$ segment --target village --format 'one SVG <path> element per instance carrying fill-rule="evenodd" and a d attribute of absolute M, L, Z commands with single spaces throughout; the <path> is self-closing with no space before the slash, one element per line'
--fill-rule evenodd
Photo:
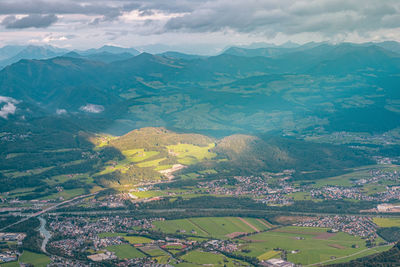
<path fill-rule="evenodd" d="M 22 242 L 26 236 L 26 234 L 22 233 L 1 233 L 0 231 L 0 244 L 9 244 L 7 243 L 14 244 L 14 242 L 17 246 L 14 246 L 8 249 L 0 249 L 0 263 L 5 262 L 11 262 L 17 260 L 20 254 L 21 254 L 20 250 L 18 250 L 18 246 L 22 246 Z"/>
<path fill-rule="evenodd" d="M 341 216 L 338 215 L 334 216 L 327 216 L 314 218 L 310 220 L 306 220 L 295 224 L 297 226 L 310 227 L 331 228 L 331 233 L 340 232 L 344 232 L 352 235 L 370 239 L 374 240 L 377 236 L 376 231 L 378 227 L 374 222 L 373 224 L 372 218 L 368 217 L 358 216 Z"/>
<path fill-rule="evenodd" d="M 113 251 L 106 250 L 110 247 L 121 245 L 128 245 L 140 250 L 147 255 L 146 251 L 159 250 L 168 252 L 168 248 L 172 246 L 178 248 L 183 253 L 191 250 L 195 248 L 201 248 L 205 251 L 215 251 L 231 253 L 238 250 L 238 245 L 234 242 L 230 240 L 206 240 L 202 242 L 185 238 L 178 238 L 173 236 L 165 236 L 154 239 L 143 239 L 143 243 L 139 242 L 131 243 L 131 236 L 134 240 L 138 235 L 152 236 L 148 230 L 154 230 L 153 222 L 163 221 L 163 218 L 141 219 L 136 219 L 121 216 L 92 218 L 60 216 L 48 216 L 49 228 L 51 232 L 55 233 L 54 237 L 48 244 L 46 248 L 54 254 L 61 258 L 76 259 L 82 256 L 82 252 L 91 262 L 110 261 L 118 259 L 116 255 Z M 154 264 L 157 262 L 151 257 L 141 257 L 136 259 L 124 259 L 118 262 L 119 266 L 127 266 L 123 264 Z M 57 262 L 57 256 L 52 261 Z M 184 230 L 179 232 L 185 234 Z"/>

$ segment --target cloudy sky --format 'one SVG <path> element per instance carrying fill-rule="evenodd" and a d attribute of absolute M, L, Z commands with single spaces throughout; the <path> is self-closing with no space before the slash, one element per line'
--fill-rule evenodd
<path fill-rule="evenodd" d="M 128 47 L 137 47 L 153 44 L 161 44 L 189 49 L 193 47 L 218 49 L 231 44 L 248 44 L 254 42 L 271 42 L 279 44 L 288 41 L 303 43 L 311 41 L 329 41 L 334 42 L 349 41 L 354 42 L 395 40 L 400 41 L 400 0 L 210 0 L 113 0 L 0 0 L 0 46 L 8 44 L 49 44 L 61 47 L 76 48 L 98 47 L 108 43 Z"/>

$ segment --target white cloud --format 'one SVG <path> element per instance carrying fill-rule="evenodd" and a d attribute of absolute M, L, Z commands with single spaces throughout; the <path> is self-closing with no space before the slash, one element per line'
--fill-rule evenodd
<path fill-rule="evenodd" d="M 17 108 L 16 105 L 17 104 L 20 102 L 16 100 L 15 99 L 10 97 L 0 96 L 0 104 L 2 103 L 6 103 L 1 107 L 0 112 L 0 117 L 5 118 L 3 119 L 8 119 L 8 115 L 13 114 L 15 113 Z"/>
<path fill-rule="evenodd" d="M 83 111 L 90 113 L 100 113 L 104 111 L 104 107 L 101 105 L 92 104 L 88 104 L 84 106 L 82 106 L 81 105 L 80 110 Z"/>
<path fill-rule="evenodd" d="M 57 109 L 56 112 L 57 115 L 62 115 L 67 114 L 67 111 L 64 109 Z"/>

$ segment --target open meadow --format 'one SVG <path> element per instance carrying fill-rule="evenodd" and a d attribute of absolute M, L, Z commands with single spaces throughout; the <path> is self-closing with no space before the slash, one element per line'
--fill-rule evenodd
<path fill-rule="evenodd" d="M 291 262 L 304 265 L 316 263 L 350 255 L 360 252 L 366 249 L 365 240 L 342 232 L 336 233 L 328 233 L 326 228 L 297 227 L 293 226 L 290 226 L 248 236 L 241 238 L 243 242 L 241 246 L 241 250 L 240 254 L 259 258 L 260 260 L 277 256 L 280 254 L 279 251 L 287 251 L 287 259 Z M 370 251 L 370 255 L 375 251 Z"/>
<path fill-rule="evenodd" d="M 50 263 L 50 259 L 47 255 L 43 254 L 40 254 L 32 252 L 25 250 L 19 260 L 20 263 L 30 264 L 34 266 L 35 267 L 45 267 Z"/>
<path fill-rule="evenodd" d="M 115 254 L 118 258 L 122 259 L 129 258 L 127 259 L 138 258 L 142 258 L 146 256 L 147 255 L 145 255 L 137 249 L 127 244 L 119 244 L 121 245 L 116 245 L 108 246 L 106 249 L 111 252 L 115 252 Z"/>
<path fill-rule="evenodd" d="M 227 257 L 223 255 L 218 253 L 206 252 L 199 250 L 195 250 L 188 253 L 181 257 L 182 260 L 184 260 L 184 263 L 176 265 L 177 266 L 202 266 L 206 265 L 219 266 L 237 266 L 241 264 L 244 266 L 248 265 L 241 261 Z"/>
<path fill-rule="evenodd" d="M 400 227 L 400 217 L 395 218 L 395 217 L 388 218 L 380 217 L 374 217 L 373 220 L 374 223 L 380 227 Z"/>

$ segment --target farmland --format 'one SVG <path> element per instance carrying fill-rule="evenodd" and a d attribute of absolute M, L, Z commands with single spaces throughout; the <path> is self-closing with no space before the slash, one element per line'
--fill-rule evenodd
<path fill-rule="evenodd" d="M 294 263 L 303 265 L 316 263 L 353 254 L 361 251 L 366 250 L 365 241 L 358 237 L 352 236 L 341 232 L 333 234 L 326 233 L 328 229 L 322 228 L 300 227 L 289 226 L 273 230 L 248 236 L 240 239 L 245 242 L 241 245 L 241 250 L 240 254 L 249 256 L 258 257 L 259 259 L 273 257 L 279 254 L 279 251 L 286 251 L 288 260 Z M 371 255 L 375 251 L 369 251 Z"/>
<path fill-rule="evenodd" d="M 272 226 L 266 221 L 261 219 L 232 217 L 206 217 L 202 218 L 194 218 L 164 221 L 155 223 L 156 228 L 161 231 L 167 233 L 174 233 L 178 232 L 196 236 L 207 237 L 229 238 L 241 233 L 249 233 L 263 231 L 268 229 Z"/>
<path fill-rule="evenodd" d="M 235 266 L 234 262 L 239 264 L 244 262 L 239 261 L 231 259 L 220 254 L 213 253 L 209 252 L 204 252 L 199 250 L 195 250 L 188 253 L 181 258 L 186 262 L 191 263 L 197 265 L 209 264 L 213 264 L 213 266 Z M 176 265 L 179 266 L 186 266 L 182 264 L 183 265 Z"/>
<path fill-rule="evenodd" d="M 377 217 L 373 218 L 374 223 L 378 225 L 380 227 L 400 227 L 400 218 L 382 218 Z"/>

